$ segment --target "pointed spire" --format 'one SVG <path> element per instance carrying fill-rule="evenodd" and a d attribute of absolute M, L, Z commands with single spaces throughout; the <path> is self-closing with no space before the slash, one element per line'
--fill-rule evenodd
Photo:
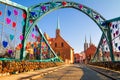
<path fill-rule="evenodd" d="M 84 46 L 84 50 L 85 52 L 88 48 L 88 45 L 86 37 L 86 34 L 85 37 L 85 41 Z"/>
<path fill-rule="evenodd" d="M 89 45 L 91 45 L 92 44 L 91 35 L 90 36 L 90 41 Z"/>
<path fill-rule="evenodd" d="M 58 16 L 57 25 L 57 29 L 61 30 L 60 29 L 60 25 L 59 18 Z"/>
<path fill-rule="evenodd" d="M 57 25 L 56 34 L 56 38 L 58 36 L 60 36 L 60 27 L 59 18 L 58 16 Z"/>
<path fill-rule="evenodd" d="M 85 34 L 85 43 L 87 43 L 86 36 Z"/>
<path fill-rule="evenodd" d="M 91 34 L 90 37 L 90 45 L 92 43 L 91 38 Z"/>

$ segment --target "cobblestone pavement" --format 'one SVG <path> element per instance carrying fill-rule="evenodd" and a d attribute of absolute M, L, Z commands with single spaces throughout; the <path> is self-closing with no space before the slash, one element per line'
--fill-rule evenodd
<path fill-rule="evenodd" d="M 70 65 L 62 69 L 60 69 L 51 73 L 49 73 L 42 77 L 35 80 L 113 80 L 106 77 L 105 76 L 100 74 L 95 71 L 94 71 L 86 66 L 84 65 L 83 65 L 74 64 Z"/>

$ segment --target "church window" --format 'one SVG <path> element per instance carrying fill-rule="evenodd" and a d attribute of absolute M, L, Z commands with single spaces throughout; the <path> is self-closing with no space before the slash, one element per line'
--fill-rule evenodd
<path fill-rule="evenodd" d="M 64 43 L 62 41 L 61 46 L 62 47 L 64 47 Z"/>
<path fill-rule="evenodd" d="M 57 43 L 55 43 L 55 47 L 57 47 Z"/>

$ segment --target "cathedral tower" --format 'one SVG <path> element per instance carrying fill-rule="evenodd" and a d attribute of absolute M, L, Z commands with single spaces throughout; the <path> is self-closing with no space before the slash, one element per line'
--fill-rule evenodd
<path fill-rule="evenodd" d="M 86 39 L 86 35 L 85 38 L 84 47 L 84 51 L 88 49 L 88 44 Z"/>
<path fill-rule="evenodd" d="M 90 35 L 90 39 L 89 48 L 92 44 L 92 42 L 91 37 Z"/>

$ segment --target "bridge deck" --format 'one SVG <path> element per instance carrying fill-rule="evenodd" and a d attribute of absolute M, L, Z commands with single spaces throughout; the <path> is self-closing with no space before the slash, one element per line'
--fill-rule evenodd
<path fill-rule="evenodd" d="M 0 80 L 10 80 L 8 79 L 15 80 L 34 80 L 32 79 L 37 80 L 119 80 L 120 78 L 120 73 L 116 72 L 112 72 L 108 71 L 106 72 L 106 70 L 104 69 L 99 68 L 98 70 L 98 67 L 89 66 L 76 64 L 72 64 L 70 65 L 64 65 L 56 67 L 49 68 L 40 70 L 33 71 L 21 73 L 19 74 L 12 74 L 14 75 L 0 77 Z M 97 72 L 90 68 L 93 68 L 97 70 L 97 71 L 101 71 L 105 73 L 103 74 L 102 74 L 98 72 Z M 107 77 L 111 75 L 108 74 L 114 75 L 115 78 Z M 108 76 L 103 75 L 105 74 L 107 73 L 107 75 Z"/>

